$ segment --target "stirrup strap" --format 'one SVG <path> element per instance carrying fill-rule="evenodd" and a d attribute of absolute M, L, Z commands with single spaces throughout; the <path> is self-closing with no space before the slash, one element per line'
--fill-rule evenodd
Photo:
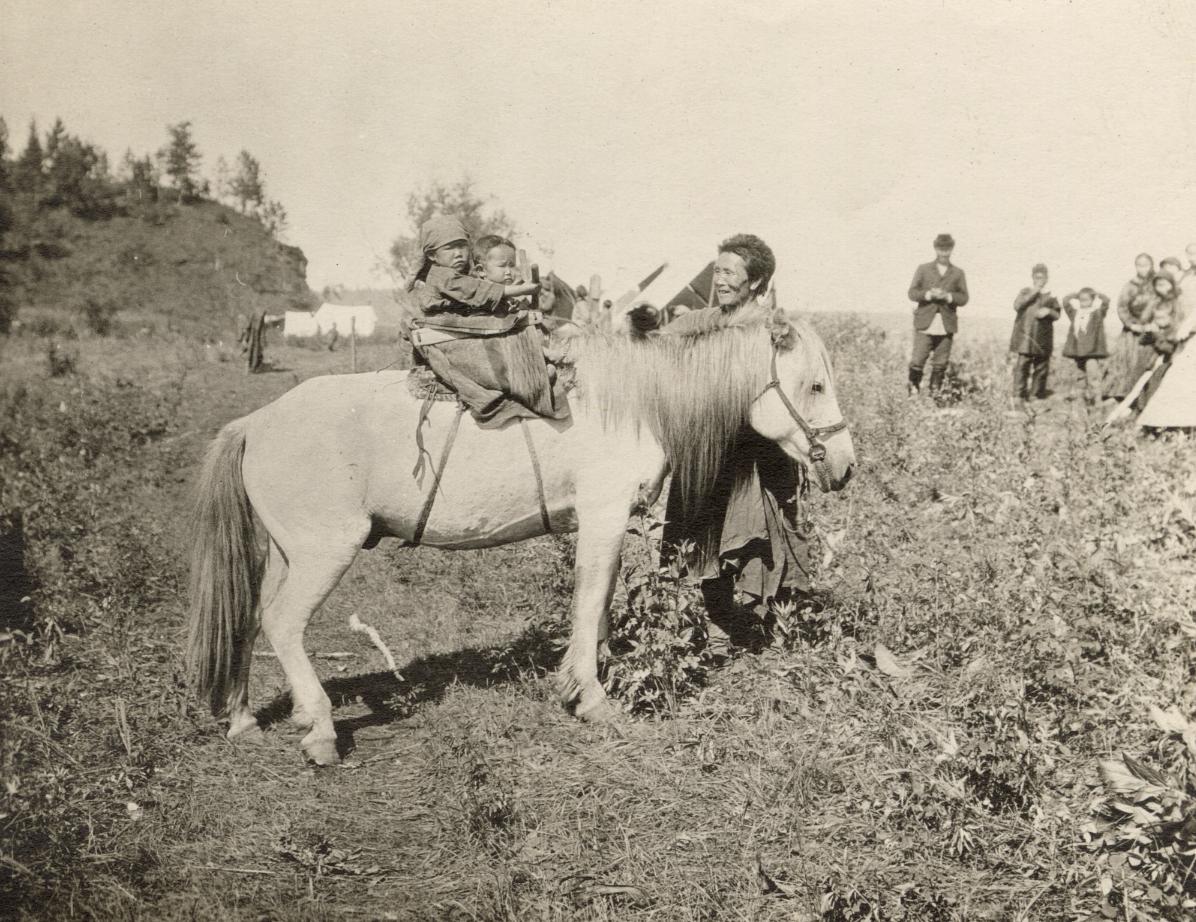
<path fill-rule="evenodd" d="M 443 474 L 465 410 L 463 406 L 458 406 L 457 411 L 454 416 L 439 462 L 435 470 L 430 489 L 423 505 L 411 543 L 413 547 L 418 546 L 421 541 L 432 510 Z"/>
<path fill-rule="evenodd" d="M 545 534 L 550 534 L 552 530 L 551 523 L 547 507 L 541 470 L 531 433 L 525 418 L 520 418 L 519 422 L 522 429 L 529 452 L 533 472 L 536 484 L 541 522 Z"/>

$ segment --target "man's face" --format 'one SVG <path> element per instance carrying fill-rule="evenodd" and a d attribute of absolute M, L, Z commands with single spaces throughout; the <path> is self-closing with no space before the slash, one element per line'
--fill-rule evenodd
<path fill-rule="evenodd" d="M 953 251 L 953 247 L 935 247 L 936 257 L 936 261 L 944 265 L 949 264 Z"/>
<path fill-rule="evenodd" d="M 1094 297 L 1092 294 L 1084 292 L 1079 295 L 1079 301 L 1082 308 L 1086 309 L 1092 307 L 1094 301 Z"/>
<path fill-rule="evenodd" d="M 437 248 L 431 255 L 432 262 L 439 266 L 452 269 L 463 274 L 468 271 L 469 263 L 469 246 L 466 240 L 452 241 Z"/>
<path fill-rule="evenodd" d="M 1043 288 L 1046 286 L 1048 279 L 1048 274 L 1039 272 L 1032 275 L 1033 284 L 1038 288 Z"/>
<path fill-rule="evenodd" d="M 716 295 L 720 306 L 730 307 L 746 303 L 754 293 L 749 283 L 746 263 L 737 253 L 723 252 L 718 255 L 714 271 L 714 282 Z"/>

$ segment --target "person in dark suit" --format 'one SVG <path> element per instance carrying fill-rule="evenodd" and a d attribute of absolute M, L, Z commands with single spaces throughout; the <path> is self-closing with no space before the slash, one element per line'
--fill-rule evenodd
<path fill-rule="evenodd" d="M 1053 351 L 1053 327 L 1061 312 L 1060 302 L 1046 289 L 1049 276 L 1047 267 L 1041 262 L 1032 268 L 1032 286 L 1021 289 L 1014 300 L 1015 321 L 1010 342 L 1010 352 L 1016 357 L 1013 374 L 1014 399 L 1020 407 L 1032 397 L 1040 400 L 1046 398 L 1049 366 Z"/>
<path fill-rule="evenodd" d="M 964 272 L 950 262 L 955 243 L 950 234 L 942 233 L 933 240 L 937 259 L 917 267 L 908 295 L 914 303 L 914 344 L 909 370 L 909 391 L 914 393 L 920 390 L 925 363 L 929 360 L 931 365 L 930 390 L 933 394 L 941 388 L 950 356 L 953 338 L 958 328 L 956 310 L 968 302 L 969 296 Z"/>

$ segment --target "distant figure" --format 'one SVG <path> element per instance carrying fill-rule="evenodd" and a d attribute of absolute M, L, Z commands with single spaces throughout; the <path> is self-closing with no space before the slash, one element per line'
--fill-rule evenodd
<path fill-rule="evenodd" d="M 1076 293 L 1065 296 L 1062 300 L 1062 306 L 1068 317 L 1069 325 L 1062 356 L 1073 360 L 1076 370 L 1076 382 L 1080 387 L 1083 399 L 1089 405 L 1095 404 L 1102 393 L 1103 365 L 1108 353 L 1104 324 L 1110 302 L 1109 297 L 1089 287 L 1085 287 Z"/>
<path fill-rule="evenodd" d="M 909 370 L 909 389 L 911 394 L 920 391 L 925 363 L 929 360 L 931 365 L 930 392 L 936 394 L 941 388 L 950 356 L 953 338 L 957 328 L 957 309 L 967 304 L 969 296 L 964 272 L 950 261 L 956 241 L 946 233 L 937 235 L 934 241 L 936 259 L 917 268 L 907 296 L 915 303 L 914 316 L 914 344 Z"/>
<path fill-rule="evenodd" d="M 1127 395 L 1144 372 L 1150 368 L 1155 358 L 1150 331 L 1153 315 L 1153 305 L 1156 298 L 1153 287 L 1155 272 L 1153 257 L 1146 253 L 1140 253 L 1135 260 L 1135 275 L 1123 287 L 1117 299 L 1117 311 L 1122 324 L 1122 330 L 1113 347 L 1106 379 L 1106 396 L 1119 400 Z"/>
<path fill-rule="evenodd" d="M 1180 261 L 1174 257 L 1167 257 L 1160 262 L 1160 272 L 1155 278 L 1152 284 L 1155 296 L 1150 326 L 1151 344 L 1157 352 L 1170 352 L 1171 343 L 1170 336 L 1173 328 L 1186 312 L 1181 282 L 1185 274 Z"/>
<path fill-rule="evenodd" d="M 1152 282 L 1157 299 L 1154 306 L 1163 316 L 1179 318 L 1160 326 L 1153 324 L 1151 340 L 1157 356 L 1150 369 L 1143 373 L 1120 404 L 1109 415 L 1107 422 L 1115 422 L 1137 415 L 1139 426 L 1154 429 L 1179 428 L 1189 429 L 1196 426 L 1196 402 L 1191 398 L 1196 391 L 1196 353 L 1190 345 L 1196 318 L 1196 311 L 1181 315 L 1175 308 L 1178 292 L 1170 275 L 1161 272 Z"/>
<path fill-rule="evenodd" d="M 1013 374 L 1013 395 L 1016 402 L 1023 403 L 1032 397 L 1040 400 L 1046 398 L 1050 359 L 1053 351 L 1053 326 L 1060 314 L 1060 303 L 1046 288 L 1049 276 L 1047 267 L 1040 263 L 1032 268 L 1032 285 L 1022 289 L 1014 299 L 1015 321 L 1010 343 L 1010 350 L 1016 357 Z"/>
<path fill-rule="evenodd" d="M 1180 280 L 1181 287 L 1186 283 L 1190 287 L 1196 287 L 1196 243 L 1190 243 L 1184 251 L 1189 263 Z"/>
<path fill-rule="evenodd" d="M 259 311 L 247 320 L 242 319 L 242 323 L 238 338 L 242 353 L 246 356 L 247 365 L 246 370 L 249 374 L 257 373 L 265 368 L 264 347 L 266 316 L 265 311 Z"/>
<path fill-rule="evenodd" d="M 597 320 L 596 311 L 596 305 L 590 300 L 587 288 L 583 285 L 578 285 L 574 293 L 575 300 L 571 319 L 579 328 L 594 324 Z"/>

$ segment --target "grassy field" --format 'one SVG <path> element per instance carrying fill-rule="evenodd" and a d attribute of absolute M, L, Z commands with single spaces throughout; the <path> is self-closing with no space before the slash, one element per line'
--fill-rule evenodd
<path fill-rule="evenodd" d="M 1098 419 L 1061 393 L 1027 417 L 1006 416 L 1007 362 L 999 341 L 960 343 L 957 403 L 944 407 L 905 398 L 902 338 L 844 316 L 814 317 L 832 352 L 861 470 L 844 494 L 813 497 L 824 612 L 782 616 L 772 648 L 723 660 L 685 654 L 659 630 L 639 630 L 611 671 L 630 702 L 657 701 L 613 730 L 577 724 L 554 703 L 551 679 L 568 615 L 572 545 L 566 537 L 460 554 L 382 546 L 363 554 L 308 631 L 309 648 L 332 698 L 346 762 L 320 771 L 303 762 L 277 660 L 259 643 L 251 689 L 267 728 L 258 742 L 232 745 L 186 690 L 180 658 L 189 485 L 204 445 L 219 427 L 312 375 L 347 371 L 348 354 L 270 346 L 277 371 L 247 378 L 239 365 L 178 337 L 82 338 L 54 350 L 39 336 L 15 337 L 0 347 L 0 521 L 8 552 L 0 656 L 0 917 L 39 919 L 595 919 L 723 920 L 1190 919 L 1196 911 L 1196 745 L 1194 663 L 1196 644 L 1196 464 L 1190 440 L 1101 431 Z M 652 569 L 651 537 L 629 536 L 626 584 L 670 588 Z M 367 638 L 346 627 L 352 613 L 377 628 L 399 660 L 400 682 Z M 366 347 L 365 368 L 390 363 L 394 346 Z M 616 618 L 636 623 L 620 590 Z"/>

